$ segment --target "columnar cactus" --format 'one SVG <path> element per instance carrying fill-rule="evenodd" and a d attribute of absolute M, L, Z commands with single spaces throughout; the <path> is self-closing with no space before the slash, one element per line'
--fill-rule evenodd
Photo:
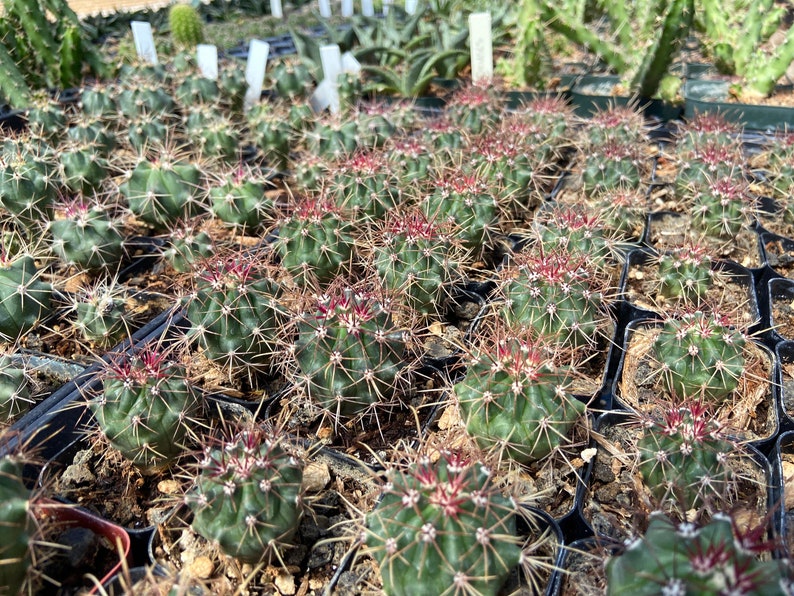
<path fill-rule="evenodd" d="M 476 348 L 463 380 L 456 384 L 454 390 L 467 431 L 482 449 L 496 451 L 501 456 L 524 463 L 540 459 L 567 443 L 569 432 L 585 411 L 585 405 L 570 394 L 571 372 L 554 364 L 548 356 L 547 345 L 530 339 L 501 334 L 493 344 Z"/>
<path fill-rule="evenodd" d="M 141 160 L 130 173 L 126 181 L 118 188 L 128 201 L 130 210 L 141 220 L 157 229 L 164 229 L 181 219 L 196 216 L 202 201 L 201 192 L 202 172 L 196 165 L 174 157 L 163 151 L 157 161 Z"/>
<path fill-rule="evenodd" d="M 644 424 L 643 434 L 637 444 L 640 471 L 645 485 L 660 502 L 667 501 L 683 512 L 705 505 L 724 502 L 733 475 L 728 460 L 738 447 L 727 439 L 709 409 L 696 402 L 686 407 L 671 407 L 663 411 L 661 419 L 649 418 Z"/>
<path fill-rule="evenodd" d="M 299 284 L 306 285 L 316 281 L 323 284 L 350 270 L 354 257 L 354 243 L 352 226 L 339 209 L 326 199 L 315 199 L 307 198 L 299 203 L 288 217 L 280 222 L 278 230 L 279 237 L 276 246 L 283 267 L 290 272 Z"/>
<path fill-rule="evenodd" d="M 406 363 L 406 347 L 405 332 L 393 322 L 389 304 L 381 297 L 370 291 L 353 289 L 336 283 L 312 305 L 313 310 L 301 316 L 297 322 L 297 339 L 293 349 L 300 373 L 299 380 L 305 382 L 310 399 L 335 418 L 352 418 L 374 413 L 379 408 L 392 405 L 399 392 L 399 382 Z"/>
<path fill-rule="evenodd" d="M 366 548 L 378 562 L 385 592 L 390 596 L 407 596 L 415 594 L 451 595 L 460 594 L 496 595 L 513 569 L 521 563 L 523 556 L 516 530 L 517 504 L 503 495 L 492 482 L 490 469 L 482 463 L 468 460 L 458 453 L 443 451 L 435 463 L 426 456 L 420 456 L 417 461 L 404 466 L 389 466 L 381 502 L 366 518 L 367 526 L 363 534 Z"/>
<path fill-rule="evenodd" d="M 659 255 L 658 260 L 659 294 L 666 299 L 680 300 L 687 304 L 697 305 L 704 298 L 714 279 L 714 271 L 712 267 L 712 260 L 705 248 L 701 245 L 696 243 L 690 243 Z"/>
<path fill-rule="evenodd" d="M 193 49 L 197 44 L 202 43 L 204 38 L 203 29 L 203 24 L 196 8 L 189 4 L 175 4 L 169 9 L 168 19 L 172 40 L 176 46 L 186 49 Z"/>
<path fill-rule="evenodd" d="M 10 422 L 26 410 L 29 405 L 33 403 L 30 391 L 30 383 L 24 367 L 17 366 L 8 355 L 1 355 L 0 360 L 0 423 Z"/>
<path fill-rule="evenodd" d="M 680 398 L 701 398 L 710 403 L 719 404 L 736 389 L 745 366 L 744 350 L 746 341 L 742 333 L 729 327 L 724 317 L 716 313 L 708 314 L 697 310 L 667 318 L 652 345 L 651 354 L 658 365 L 664 389 Z"/>
<path fill-rule="evenodd" d="M 224 553 L 241 561 L 253 564 L 270 560 L 280 547 L 287 544 L 297 529 L 303 513 L 302 492 L 302 463 L 286 450 L 281 439 L 257 429 L 246 429 L 227 440 L 220 441 L 217 445 L 206 447 L 195 484 L 184 497 L 194 516 L 191 526 L 199 534 L 219 546 Z"/>
<path fill-rule="evenodd" d="M 200 346 L 205 357 L 225 368 L 232 374 L 243 368 L 251 370 L 266 368 L 279 347 L 279 332 L 284 322 L 284 312 L 278 301 L 282 289 L 277 278 L 279 271 L 263 259 L 261 255 L 248 255 L 232 254 L 210 259 L 203 268 L 198 268 L 194 289 L 187 299 L 186 314 L 192 326 L 187 335 Z"/>
<path fill-rule="evenodd" d="M 40 279 L 41 275 L 36 266 L 32 256 L 28 255 L 11 258 L 4 255 L 0 262 L 0 340 L 8 342 L 12 342 L 31 329 L 43 318 L 51 313 L 52 286 Z"/>
<path fill-rule="evenodd" d="M 92 270 L 115 268 L 124 256 L 124 237 L 121 231 L 119 222 L 98 202 L 93 203 L 78 196 L 63 206 L 62 217 L 50 222 L 49 230 L 52 237 L 52 250 L 64 263 Z"/>
<path fill-rule="evenodd" d="M 23 484 L 23 462 L 17 457 L 6 455 L 0 458 L 0 524 L 3 528 L 3 539 L 0 543 L 0 592 L 7 594 L 20 594 L 31 564 L 31 549 L 35 528 L 34 520 L 31 514 L 30 505 L 31 491 Z"/>
<path fill-rule="evenodd" d="M 405 212 L 394 212 L 381 227 L 376 228 L 372 244 L 373 261 L 382 285 L 415 311 L 425 314 L 434 314 L 438 312 L 448 284 L 456 273 L 464 254 L 462 248 L 453 241 L 448 232 L 449 226 L 435 223 L 416 210 Z"/>
<path fill-rule="evenodd" d="M 645 536 L 630 541 L 621 555 L 612 557 L 606 562 L 607 595 L 628 594 L 644 595 L 661 594 L 697 594 L 707 596 L 717 596 L 722 594 L 783 596 L 792 592 L 792 581 L 783 561 L 759 559 L 759 553 L 771 549 L 768 544 L 763 544 L 758 533 L 747 532 L 742 536 L 729 516 L 720 512 L 708 523 L 699 527 L 689 522 L 675 523 L 658 511 L 652 515 Z"/>
<path fill-rule="evenodd" d="M 102 376 L 102 389 L 99 394 L 90 398 L 88 404 L 96 419 L 100 429 L 111 444 L 136 465 L 144 469 L 157 469 L 168 465 L 186 451 L 190 430 L 190 420 L 198 405 L 196 394 L 187 379 L 184 367 L 169 358 L 168 354 L 152 345 L 147 345 L 131 356 L 121 355 L 111 360 Z"/>

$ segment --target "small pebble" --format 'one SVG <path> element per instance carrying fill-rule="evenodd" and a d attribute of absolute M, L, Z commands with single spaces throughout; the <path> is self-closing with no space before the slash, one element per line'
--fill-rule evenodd
<path fill-rule="evenodd" d="M 324 463 L 309 462 L 304 469 L 302 485 L 303 489 L 308 492 L 317 492 L 325 488 L 329 483 L 331 479 L 328 465 Z"/>
<path fill-rule="evenodd" d="M 214 569 L 214 565 L 210 558 L 206 556 L 199 556 L 190 563 L 188 567 L 188 573 L 192 576 L 199 579 L 208 579 L 213 573 Z"/>
<path fill-rule="evenodd" d="M 157 486 L 158 491 L 163 494 L 176 494 L 179 490 L 179 483 L 175 480 L 171 479 L 167 479 L 159 482 Z"/>
<path fill-rule="evenodd" d="M 281 595 L 286 596 L 293 596 L 296 592 L 295 580 L 293 575 L 285 571 L 280 571 L 274 580 L 275 585 Z"/>

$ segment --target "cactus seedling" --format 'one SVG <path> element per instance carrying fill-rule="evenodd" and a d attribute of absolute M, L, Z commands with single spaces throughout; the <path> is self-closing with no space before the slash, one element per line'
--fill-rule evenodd
<path fill-rule="evenodd" d="M 184 499 L 194 513 L 192 528 L 198 533 L 219 546 L 223 552 L 244 562 L 253 564 L 270 559 L 295 533 L 303 513 L 302 494 L 302 481 L 303 473 L 301 463 L 285 449 L 282 440 L 259 429 L 245 429 L 229 439 L 205 448 L 200 472 L 194 485 Z"/>
<path fill-rule="evenodd" d="M 649 526 L 644 536 L 630 541 L 623 553 L 608 560 L 606 564 L 607 595 L 628 594 L 644 595 L 669 594 L 695 594 L 707 596 L 764 594 L 770 596 L 783 596 L 791 593 L 792 583 L 786 571 L 784 562 L 777 560 L 763 560 L 758 558 L 759 553 L 770 549 L 770 545 L 762 543 L 759 531 L 739 532 L 730 517 L 720 512 L 708 524 L 698 527 L 691 523 L 675 523 L 658 511 L 651 515 Z"/>
<path fill-rule="evenodd" d="M 263 176 L 241 164 L 222 183 L 210 189 L 211 210 L 215 216 L 225 223 L 245 228 L 249 230 L 254 230 L 262 226 L 268 219 L 273 217 L 274 208 L 273 201 L 267 196 L 268 186 Z"/>
<path fill-rule="evenodd" d="M 50 284 L 42 281 L 32 256 L 26 255 L 11 259 L 4 255 L 0 262 L 0 337 L 4 341 L 12 342 L 31 329 L 44 317 L 50 314 L 52 291 Z"/>
<path fill-rule="evenodd" d="M 389 466 L 381 502 L 367 517 L 364 538 L 367 549 L 378 561 L 385 592 L 390 596 L 407 596 L 415 594 L 453 595 L 460 594 L 496 595 L 512 570 L 522 562 L 523 556 L 516 529 L 517 506 L 514 501 L 503 496 L 492 482 L 490 469 L 481 462 L 469 461 L 457 453 L 444 451 L 435 463 L 426 456 L 420 456 L 417 461 L 404 466 Z"/>
<path fill-rule="evenodd" d="M 65 263 L 92 270 L 113 268 L 120 262 L 124 254 L 124 240 L 119 224 L 98 201 L 92 203 L 79 196 L 65 203 L 62 217 L 51 222 L 49 227 L 52 238 L 52 248 L 56 255 Z"/>
<path fill-rule="evenodd" d="M 732 473 L 727 460 L 737 447 L 723 435 L 719 424 L 713 420 L 711 412 L 702 404 L 694 403 L 686 407 L 671 407 L 663 412 L 661 419 L 648 419 L 644 425 L 644 432 L 637 445 L 640 461 L 639 469 L 644 483 L 659 501 L 669 500 L 683 512 L 714 502 L 720 503 L 727 494 Z"/>
<path fill-rule="evenodd" d="M 709 403 L 719 404 L 737 387 L 745 365 L 744 351 L 745 337 L 738 331 L 730 328 L 724 317 L 716 313 L 708 314 L 701 311 L 683 313 L 680 317 L 671 316 L 667 318 L 652 345 L 652 354 L 659 366 L 663 385 L 667 391 L 682 398 L 701 398 Z"/>
<path fill-rule="evenodd" d="M 659 291 L 660 295 L 667 299 L 680 300 L 685 303 L 695 305 L 699 304 L 712 284 L 714 277 L 711 258 L 703 246 L 694 243 L 689 244 L 676 248 L 659 256 L 658 261 Z"/>
<path fill-rule="evenodd" d="M 136 353 L 131 356 L 118 356 L 110 361 L 103 375 L 101 393 L 89 400 L 89 406 L 96 418 L 100 429 L 112 445 L 136 465 L 144 469 L 156 469 L 168 465 L 184 452 L 190 431 L 190 419 L 198 404 L 194 391 L 187 379 L 184 367 L 174 361 L 169 360 L 169 355 L 153 345 L 145 345 Z"/>
<path fill-rule="evenodd" d="M 297 323 L 298 337 L 293 350 L 300 371 L 301 379 L 305 379 L 310 398 L 332 416 L 350 418 L 373 413 L 374 409 L 391 405 L 398 392 L 398 383 L 406 363 L 404 354 L 406 345 L 404 331 L 394 323 L 388 302 L 373 292 L 358 290 L 337 282 L 322 296 L 315 301 L 314 310 L 301 316 Z"/>
<path fill-rule="evenodd" d="M 696 194 L 692 211 L 692 225 L 695 231 L 709 238 L 721 240 L 729 240 L 734 238 L 745 225 L 751 222 L 754 215 L 753 202 L 747 195 L 747 189 L 745 183 L 731 178 L 719 178 L 711 182 Z"/>
<path fill-rule="evenodd" d="M 523 463 L 541 459 L 568 441 L 567 436 L 572 427 L 585 411 L 585 405 L 573 397 L 569 391 L 571 372 L 554 365 L 547 355 L 546 346 L 530 339 L 500 335 L 491 346 L 477 348 L 463 380 L 455 386 L 455 391 L 467 431 L 482 449 L 496 449 L 499 454 Z"/>
<path fill-rule="evenodd" d="M 198 44 L 203 42 L 204 36 L 201 18 L 196 9 L 191 4 L 175 4 L 170 8 L 168 16 L 169 25 L 172 39 L 175 45 L 184 49 L 192 49 Z"/>
<path fill-rule="evenodd" d="M 110 348 L 130 335 L 129 320 L 127 314 L 125 289 L 112 282 L 100 281 L 76 293 L 72 306 L 75 314 L 75 325 L 85 340 L 91 341 L 103 348 Z"/>
<path fill-rule="evenodd" d="M 161 254 L 177 273 L 185 273 L 191 271 L 200 262 L 211 257 L 215 251 L 215 247 L 209 235 L 203 231 L 196 231 L 192 226 L 178 226 L 166 236 L 166 247 Z"/>

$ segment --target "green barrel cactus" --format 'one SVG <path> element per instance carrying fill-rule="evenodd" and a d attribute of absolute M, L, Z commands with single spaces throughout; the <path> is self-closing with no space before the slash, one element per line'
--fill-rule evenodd
<path fill-rule="evenodd" d="M 106 269 L 113 269 L 120 263 L 124 255 L 124 236 L 119 222 L 99 202 L 93 203 L 79 198 L 65 204 L 62 210 L 61 217 L 50 222 L 49 230 L 52 238 L 52 250 L 64 263 L 91 270 Z"/>
<path fill-rule="evenodd" d="M 742 180 L 736 180 L 732 178 L 714 179 L 694 195 L 694 201 L 691 211 L 691 224 L 694 233 L 713 239 L 725 241 L 731 241 L 747 225 L 751 223 L 755 215 L 753 201 L 749 196 L 747 186 Z"/>
<path fill-rule="evenodd" d="M 53 150 L 45 144 L 38 144 L 20 139 L 8 139 L 3 143 L 0 167 L 0 206 L 10 214 L 14 220 L 24 227 L 29 227 L 51 217 L 51 206 L 58 194 L 61 182 Z"/>
<path fill-rule="evenodd" d="M 394 323 L 388 305 L 378 296 L 371 292 L 357 290 L 337 284 L 332 287 L 315 302 L 314 310 L 303 314 L 297 321 L 297 339 L 292 349 L 299 368 L 299 380 L 305 382 L 310 399 L 335 418 L 352 418 L 374 413 L 378 408 L 391 405 L 398 396 L 401 374 L 406 365 L 405 355 L 406 343 L 403 330 Z"/>
<path fill-rule="evenodd" d="M 597 151 L 590 153 L 585 157 L 582 172 L 582 181 L 585 192 L 589 193 L 603 191 L 607 189 L 638 188 L 642 182 L 643 174 L 640 158 L 636 145 L 614 141 L 610 141 L 599 147 Z"/>
<path fill-rule="evenodd" d="M 151 345 L 145 345 L 131 356 L 123 355 L 110 360 L 102 375 L 102 391 L 90 399 L 88 404 L 97 421 L 98 426 L 111 445 L 137 466 L 145 470 L 155 470 L 168 466 L 185 452 L 190 435 L 191 418 L 198 406 L 197 396 L 188 380 L 183 366 L 169 358 L 168 354 Z"/>
<path fill-rule="evenodd" d="M 210 189 L 209 196 L 212 213 L 223 222 L 232 225 L 241 227 L 250 231 L 261 228 L 266 223 L 274 219 L 275 207 L 273 201 L 268 195 L 268 191 L 273 187 L 267 183 L 262 175 L 252 169 L 241 166 Z"/>
<path fill-rule="evenodd" d="M 568 436 L 574 425 L 584 414 L 585 404 L 573 397 L 570 390 L 572 375 L 570 371 L 553 363 L 541 343 L 517 337 L 504 336 L 486 347 L 479 347 L 474 352 L 464 378 L 453 388 L 468 433 L 480 447 L 521 463 L 536 461 L 569 442 Z"/>
<path fill-rule="evenodd" d="M 276 169 L 285 170 L 289 164 L 290 151 L 296 142 L 297 136 L 296 132 L 284 114 L 278 112 L 268 103 L 257 103 L 247 112 L 246 117 L 253 143 L 258 147 L 269 164 Z"/>
<path fill-rule="evenodd" d="M 698 310 L 667 317 L 651 347 L 652 357 L 659 367 L 662 382 L 664 389 L 680 398 L 701 398 L 710 403 L 719 404 L 737 388 L 745 367 L 744 351 L 746 340 L 742 333 L 730 327 L 724 317 L 716 313 L 708 314 Z"/>
<path fill-rule="evenodd" d="M 184 498 L 194 515 L 191 526 L 196 532 L 218 546 L 226 554 L 243 562 L 254 564 L 269 560 L 296 532 L 303 514 L 302 487 L 303 469 L 300 461 L 288 452 L 281 439 L 258 430 L 242 430 L 230 439 L 205 448 L 198 475 L 193 486 Z"/>
<path fill-rule="evenodd" d="M 496 596 L 510 574 L 524 558 L 516 530 L 517 506 L 513 500 L 505 497 L 493 483 L 490 469 L 482 463 L 468 460 L 458 453 L 442 451 L 436 463 L 421 455 L 417 461 L 404 466 L 389 466 L 381 500 L 375 509 L 366 516 L 365 546 L 378 563 L 385 593 L 390 596 L 474 594 L 482 596 Z"/>
<path fill-rule="evenodd" d="M 10 422 L 26 411 L 33 402 L 31 395 L 29 379 L 24 367 L 16 365 L 9 356 L 3 354 L 0 358 L 0 423 Z"/>
<path fill-rule="evenodd" d="M 720 143 L 713 140 L 707 140 L 697 145 L 690 151 L 682 156 L 676 175 L 675 182 L 676 196 L 685 201 L 691 201 L 694 196 L 713 181 L 725 178 L 741 180 L 743 159 L 741 151 L 734 143 L 726 144 Z"/>
<path fill-rule="evenodd" d="M 399 189 L 396 177 L 390 170 L 387 158 L 381 151 L 363 151 L 359 150 L 346 159 L 337 163 L 326 189 L 329 196 L 333 198 L 340 209 L 351 214 L 357 220 L 378 220 L 395 207 L 399 201 Z"/>
<path fill-rule="evenodd" d="M 112 282 L 99 281 L 94 284 L 83 288 L 75 294 L 71 305 L 74 313 L 75 326 L 85 340 L 95 343 L 99 347 L 107 349 L 115 345 L 130 336 L 132 330 L 130 316 L 127 310 L 127 301 L 126 290 L 121 286 L 116 285 Z"/>
<path fill-rule="evenodd" d="M 41 275 L 32 256 L 25 255 L 14 258 L 4 258 L 0 263 L 0 340 L 7 342 L 13 342 L 36 326 L 40 320 L 52 313 L 52 286 L 41 280 Z"/>
<path fill-rule="evenodd" d="M 209 258 L 215 253 L 215 246 L 210 236 L 204 231 L 198 231 L 191 225 L 176 228 L 170 231 L 166 237 L 166 244 L 162 256 L 174 270 L 180 273 L 185 273 L 193 270 L 200 262 Z"/>
<path fill-rule="evenodd" d="M 0 543 L 0 592 L 6 594 L 21 594 L 31 565 L 31 548 L 34 538 L 35 526 L 30 507 L 31 491 L 23 484 L 23 463 L 19 458 L 5 454 L 0 460 L 0 525 L 3 529 L 3 539 Z"/>
<path fill-rule="evenodd" d="M 712 287 L 715 273 L 712 267 L 714 262 L 704 247 L 697 243 L 689 243 L 659 255 L 658 260 L 659 294 L 666 299 L 680 300 L 686 304 L 697 305 L 704 299 L 708 290 Z"/>
<path fill-rule="evenodd" d="M 169 9 L 168 20 L 171 36 L 175 46 L 185 49 L 193 49 L 197 45 L 203 42 L 204 38 L 203 25 L 201 17 L 195 7 L 189 4 L 175 4 Z"/>
<path fill-rule="evenodd" d="M 648 596 L 660 594 L 696 594 L 706 596 L 717 596 L 725 594 L 779 596 L 791 594 L 792 580 L 783 560 L 761 559 L 758 555 L 770 547 L 761 543 L 760 536 L 749 533 L 742 535 L 728 514 L 718 513 L 709 523 L 700 526 L 687 522 L 675 523 L 659 512 L 654 512 L 644 535 L 629 542 L 622 553 L 606 560 L 607 595 L 630 594 Z"/>

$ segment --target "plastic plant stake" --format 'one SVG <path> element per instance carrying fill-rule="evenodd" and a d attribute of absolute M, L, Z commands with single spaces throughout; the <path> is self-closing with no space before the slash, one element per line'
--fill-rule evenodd
<path fill-rule="evenodd" d="M 244 108 L 248 109 L 260 100 L 262 88 L 264 80 L 266 66 L 270 47 L 268 43 L 257 39 L 252 39 L 250 42 L 245 74 L 248 85 L 244 100 Z"/>
<path fill-rule="evenodd" d="M 489 84 L 493 77 L 493 55 L 491 21 L 491 13 L 484 12 L 469 14 L 469 24 L 472 82 L 476 84 Z"/>
<path fill-rule="evenodd" d="M 388 15 L 390 6 L 392 5 L 393 1 L 394 0 L 383 0 L 382 5 L 383 16 Z"/>
<path fill-rule="evenodd" d="M 373 1 L 371 0 L 362 0 L 361 5 L 361 12 L 363 16 L 367 17 L 371 17 L 375 15 Z M 384 1 L 384 5 L 386 4 Z M 385 11 L 385 5 L 384 8 Z"/>
<path fill-rule="evenodd" d="M 347 73 L 356 74 L 360 73 L 361 69 L 361 64 L 349 50 L 342 55 L 341 59 L 341 63 L 343 72 Z"/>
<path fill-rule="evenodd" d="M 151 24 L 143 21 L 132 21 L 131 26 L 137 55 L 141 59 L 153 65 L 159 64 Z"/>
<path fill-rule="evenodd" d="M 319 113 L 331 106 L 331 97 L 334 92 L 332 84 L 325 78 L 317 87 L 310 99 L 310 105 L 314 113 Z"/>
<path fill-rule="evenodd" d="M 199 69 L 203 77 L 213 80 L 217 80 L 218 74 L 218 57 L 217 48 L 215 45 L 205 44 L 197 44 L 197 61 Z"/>
<path fill-rule="evenodd" d="M 319 4 L 319 10 L 321 18 L 331 18 L 331 13 L 330 0 L 318 0 Z"/>
<path fill-rule="evenodd" d="M 340 110 L 340 104 L 337 81 L 340 75 L 343 71 L 342 67 L 341 52 L 337 44 L 321 46 L 320 51 L 321 61 L 325 80 L 329 81 L 331 90 L 329 107 L 332 114 L 337 114 Z"/>
<path fill-rule="evenodd" d="M 418 0 L 405 0 L 405 11 L 408 15 L 412 15 L 416 12 L 418 4 Z"/>
<path fill-rule="evenodd" d="M 342 0 L 341 7 L 341 13 L 342 17 L 348 18 L 353 16 L 354 12 L 353 0 Z"/>
<path fill-rule="evenodd" d="M 281 0 L 270 0 L 270 5 L 271 15 L 276 18 L 283 18 L 283 12 Z"/>

